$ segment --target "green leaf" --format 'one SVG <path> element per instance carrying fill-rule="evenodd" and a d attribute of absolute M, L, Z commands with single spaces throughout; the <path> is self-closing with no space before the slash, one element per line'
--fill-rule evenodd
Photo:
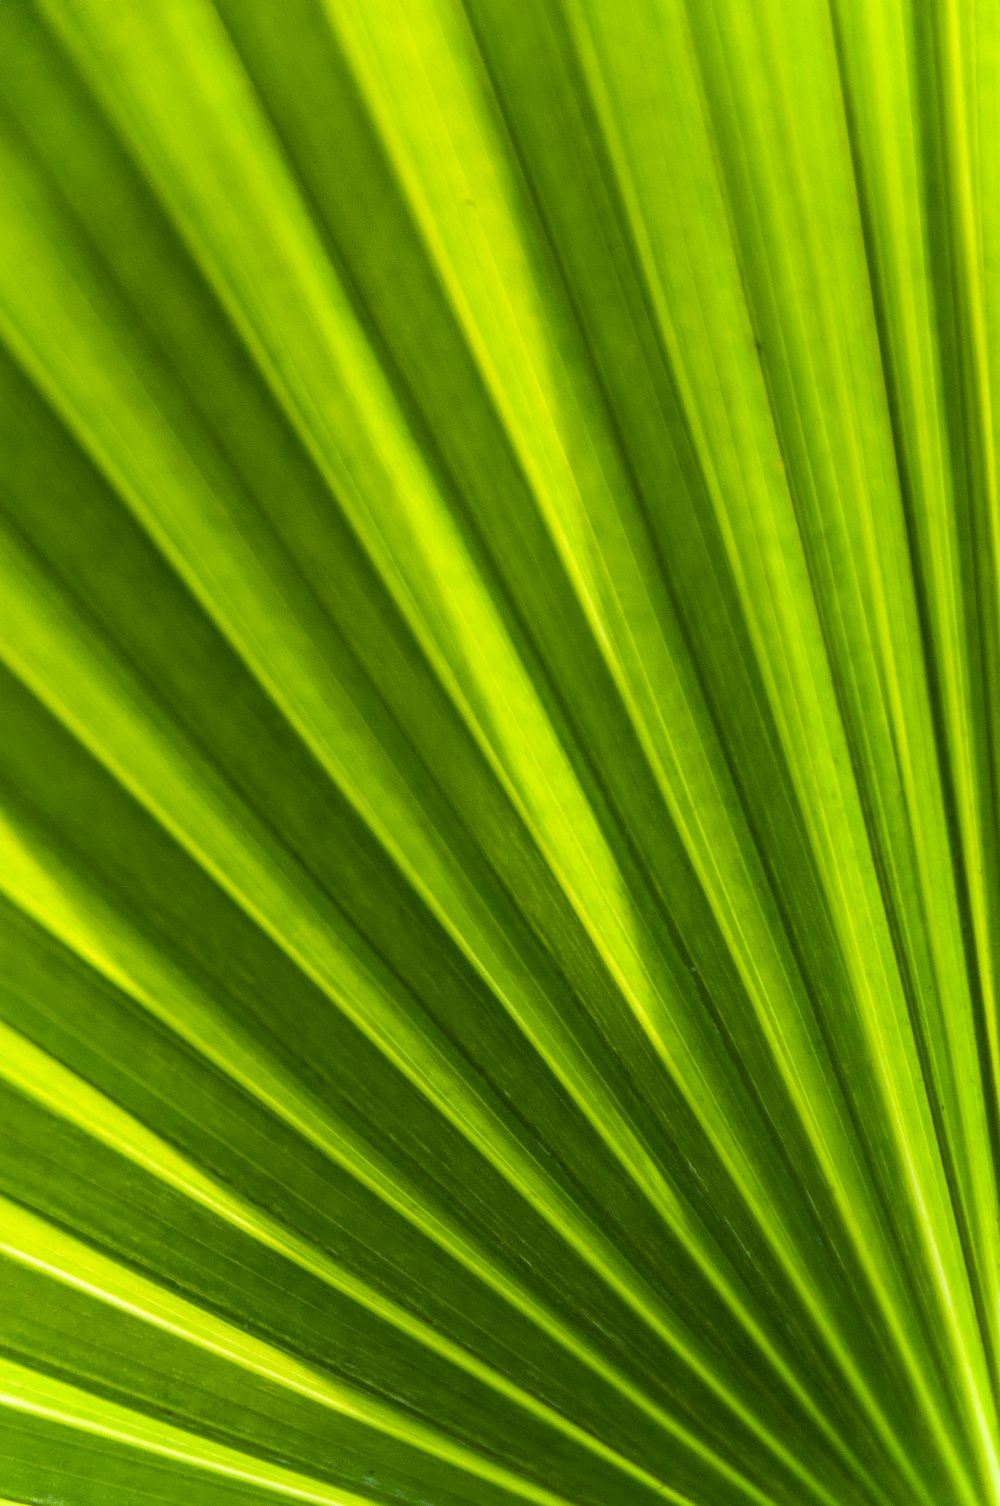
<path fill-rule="evenodd" d="M 26 0 L 3 7 L 0 116 L 0 1494 L 9 1502 L 412 1502 L 416 1506 L 602 1505 L 1000 1506 L 1000 1276 L 997 776 L 1000 546 L 995 427 L 1000 21 L 981 0 L 745 4 L 719 0 Z"/>

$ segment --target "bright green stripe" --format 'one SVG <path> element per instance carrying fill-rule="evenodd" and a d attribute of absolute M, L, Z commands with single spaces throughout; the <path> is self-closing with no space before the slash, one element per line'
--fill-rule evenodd
<path fill-rule="evenodd" d="M 15 1031 L 0 1023 L 0 1075 L 56 1113 L 66 1118 L 267 1247 L 289 1259 L 515 1402 L 637 1480 L 679 1503 L 686 1499 L 625 1457 L 526 1392 L 331 1260 L 322 1250 L 300 1238 L 199 1169 L 146 1127 Z M 749 1497 L 764 1503 L 770 1498 L 744 1482 L 720 1460 L 710 1460 L 733 1484 L 743 1484 Z"/>
<path fill-rule="evenodd" d="M 944 710 L 947 756 L 944 773 L 953 781 L 964 859 L 955 876 L 966 885 L 976 944 L 976 976 L 985 996 L 987 1029 L 995 1033 L 995 986 L 988 934 L 989 912 L 981 790 L 978 786 L 977 763 L 981 757 L 981 715 L 975 703 L 962 617 L 968 608 L 968 583 L 962 579 L 960 526 L 955 512 L 960 479 L 950 471 L 946 420 L 948 396 L 938 372 L 939 343 L 934 329 L 928 219 L 923 196 L 926 168 L 919 158 L 916 84 L 907 74 L 906 48 L 911 28 L 899 7 L 882 5 L 855 12 L 845 5 L 836 13 L 853 147 L 861 174 L 863 212 L 890 399 L 901 447 L 901 478 L 912 493 L 909 513 L 938 663 L 930 662 Z M 951 1123 L 955 1133 L 964 1132 L 958 1173 L 975 1179 L 979 1280 L 984 1288 L 987 1322 L 997 1322 L 996 1191 L 988 1151 L 973 1142 L 978 1128 Z M 959 1053 L 958 1086 L 968 1093 L 961 1114 L 981 1091 L 981 1071 L 975 1044 Z M 964 1010 L 948 1009 L 945 1026 L 953 1030 L 972 1021 Z"/>
<path fill-rule="evenodd" d="M 717 1469 L 730 1476 L 736 1473 L 590 1344 L 493 1261 L 451 1219 L 379 1157 L 324 1105 L 322 1112 L 291 1080 L 269 1069 L 265 1058 L 245 1045 L 217 1021 L 207 1003 L 200 1001 L 192 984 L 123 927 L 122 921 L 95 903 L 93 896 L 79 893 L 71 875 L 50 852 L 40 866 L 34 844 L 0 816 L 0 847 L 4 860 L 0 886 L 18 904 L 113 983 L 150 1010 L 335 1163 L 344 1167 L 367 1187 L 649 1416 Z"/>
<path fill-rule="evenodd" d="M 115 1403 L 93 1397 L 85 1391 L 0 1357 L 0 1407 L 52 1420 L 102 1439 L 113 1440 L 234 1481 L 321 1506 L 364 1506 L 364 1498 L 351 1492 L 327 1487 L 320 1482 L 162 1422 L 152 1420 Z"/>
<path fill-rule="evenodd" d="M 8 1256 L 217 1355 L 261 1377 L 418 1448 L 430 1455 L 543 1506 L 559 1506 L 566 1498 L 526 1480 L 363 1393 L 329 1379 L 270 1344 L 247 1335 L 229 1323 L 96 1252 L 8 1200 L 0 1196 L 0 1250 Z M 672 1500 L 683 1501 L 676 1493 L 669 1493 Z"/>

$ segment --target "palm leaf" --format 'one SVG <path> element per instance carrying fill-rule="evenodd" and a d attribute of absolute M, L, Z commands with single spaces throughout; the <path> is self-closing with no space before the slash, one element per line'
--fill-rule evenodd
<path fill-rule="evenodd" d="M 977 1506 L 1000 1501 L 996 688 L 1000 680 L 1000 516 L 993 434 L 1000 193 L 1000 21 L 981 0 L 771 0 L 6 0 L 0 82 L 0 1494 L 7 1503 L 413 1502 L 415 1506 L 782 1506 Z"/>

